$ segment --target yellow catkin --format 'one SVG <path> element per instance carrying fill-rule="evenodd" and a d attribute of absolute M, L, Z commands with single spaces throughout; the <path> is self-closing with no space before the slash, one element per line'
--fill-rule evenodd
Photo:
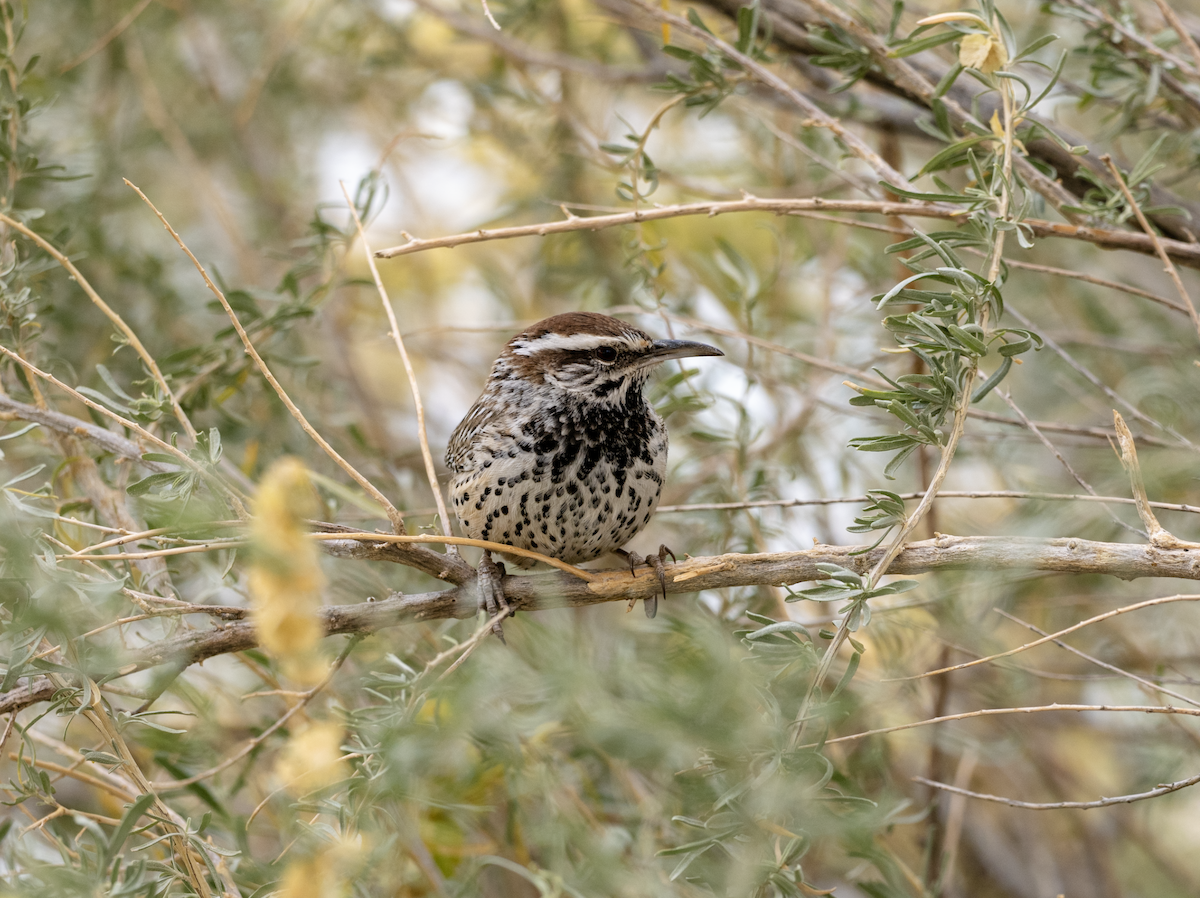
<path fill-rule="evenodd" d="M 342 886 L 334 869 L 334 863 L 328 852 L 321 852 L 312 857 L 296 861 L 289 865 L 282 879 L 279 891 L 275 894 L 280 898 L 340 898 L 348 891 Z"/>
<path fill-rule="evenodd" d="M 274 892 L 275 898 L 344 898 L 350 894 L 350 888 L 364 859 L 367 847 L 362 837 L 341 832 L 330 841 L 307 852 L 299 851 L 293 852 L 296 856 L 283 875 L 278 891 Z"/>
<path fill-rule="evenodd" d="M 341 744 L 345 736 L 344 728 L 334 723 L 317 722 L 311 723 L 290 737 L 276 765 L 275 772 L 284 787 L 291 793 L 298 796 L 332 784 L 346 778 L 349 774 L 349 766 L 342 756 Z"/>
<path fill-rule="evenodd" d="M 319 565 L 319 551 L 304 527 L 304 520 L 315 515 L 318 503 L 304 466 L 297 459 L 285 458 L 274 463 L 263 478 L 255 505 L 252 532 L 254 559 L 249 578 L 253 617 L 262 647 L 278 659 L 285 675 L 301 683 L 311 684 L 320 680 L 326 671 L 319 650 L 324 633 L 318 614 L 325 579 Z"/>

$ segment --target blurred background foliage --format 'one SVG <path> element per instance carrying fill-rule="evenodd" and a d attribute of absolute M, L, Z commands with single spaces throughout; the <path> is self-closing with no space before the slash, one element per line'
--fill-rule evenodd
<path fill-rule="evenodd" d="M 913 775 L 1036 803 L 1138 792 L 1197 773 L 1200 733 L 1191 718 L 1097 713 L 1011 715 L 797 749 L 788 740 L 837 605 L 797 602 L 783 589 L 754 586 L 671 599 L 653 622 L 613 605 L 522 614 L 448 675 L 442 653 L 472 636 L 476 623 L 443 621 L 324 641 L 334 671 L 314 688 L 260 649 L 91 683 L 79 671 L 116 670 L 140 646 L 211 626 L 205 615 L 172 613 L 153 597 L 244 608 L 260 546 L 103 564 L 56 560 L 125 529 L 167 528 L 126 550 L 184 547 L 228 536 L 229 506 L 197 476 L 143 480 L 153 471 L 8 413 L 3 421 L 3 691 L 47 674 L 67 684 L 47 700 L 6 717 L 0 891 L 22 895 L 635 895 L 1042 896 L 1196 896 L 1197 798 L 1190 791 L 1098 810 L 1024 810 L 928 790 Z M 246 490 L 284 455 L 304 460 L 327 520 L 367 530 L 388 525 L 380 509 L 311 443 L 248 359 L 230 321 L 128 180 L 146 192 L 220 284 L 262 355 L 317 429 L 408 516 L 410 532 L 438 529 L 417 443 L 414 406 L 338 182 L 351 192 L 375 249 L 422 237 L 657 204 L 762 197 L 863 198 L 878 176 L 778 96 L 708 50 L 715 81 L 696 82 L 704 46 L 663 28 L 632 0 L 490 0 L 498 31 L 477 4 L 416 0 L 44 0 L 24 6 L 3 0 L 0 109 L 1 210 L 61 249 L 147 346 L 202 438 L 201 467 Z M 896 433 L 897 422 L 843 385 L 877 366 L 893 377 L 912 372 L 872 302 L 911 273 L 888 248 L 912 224 L 897 217 L 745 214 L 694 217 L 424 252 L 378 263 L 416 367 L 435 456 L 474 398 L 503 342 L 533 320 L 575 308 L 622 314 L 651 332 L 711 340 L 727 352 L 722 363 L 663 371 L 650 390 L 672 433 L 665 508 L 635 544 L 699 556 L 875 541 L 847 533 L 863 503 L 693 509 L 678 506 L 861 496 L 867 489 L 922 490 L 937 462 L 936 446 L 922 446 L 886 480 L 883 455 L 847 449 L 850 439 Z M 1081 486 L 1019 415 L 1028 416 L 1098 495 L 1128 497 L 1130 484 L 1106 437 L 1116 404 L 1136 432 L 1151 499 L 1195 504 L 1200 411 L 1195 330 L 1155 257 L 1010 234 L 1004 259 L 1093 278 L 1006 268 L 1003 323 L 1044 337 L 970 419 L 944 490 L 1077 493 Z M 814 740 L 992 706 L 1195 703 L 1200 621 L 1185 601 L 1082 630 L 1070 644 L 1117 671 L 1055 646 L 935 679 L 902 679 L 1021 644 L 1101 612 L 1182 589 L 1172 581 L 964 571 L 922 576 L 917 590 L 875 600 L 849 669 L 837 663 Z M 1200 159 L 1200 62 L 1156 3 L 1000 3 L 1011 55 L 1053 32 L 1027 76 L 1039 91 L 1062 73 L 1035 111 L 1084 160 L 1110 152 L 1164 235 L 1190 241 Z M 973 175 L 967 155 L 997 152 L 986 132 L 973 142 L 895 84 L 860 32 L 901 47 L 921 17 L 953 7 L 854 0 L 851 29 L 822 3 L 763 0 L 744 47 L 845 123 L 924 192 L 997 188 Z M 7 224 L 0 253 L 0 345 L 168 440 L 182 429 L 139 356 L 50 254 Z M 1145 541 L 1131 506 L 1010 497 L 940 499 L 916 533 Z M 328 605 L 433 589 L 430 578 L 401 565 L 324 557 L 307 584 Z M 1138 226 L 1101 164 L 1074 178 L 1043 163 L 1095 226 Z M 962 33 L 906 58 L 992 119 L 982 73 L 954 71 Z M 0 376 L 7 396 L 122 430 L 8 358 Z M 696 3 L 699 22 L 735 42 L 737 3 Z M 1195 539 L 1195 517 L 1162 510 L 1164 526 Z M 1182 28 L 1200 35 L 1200 8 L 1171 3 Z M 1032 190 L 1022 216 L 1061 220 Z M 1024 130 L 1020 152 L 1054 144 L 1045 134 Z"/>

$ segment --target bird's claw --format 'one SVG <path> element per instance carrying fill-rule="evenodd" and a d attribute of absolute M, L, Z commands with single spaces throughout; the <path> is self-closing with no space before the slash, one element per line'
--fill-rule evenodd
<path fill-rule="evenodd" d="M 503 563 L 495 562 L 488 551 L 484 551 L 476 570 L 479 596 L 479 606 L 490 618 L 502 612 L 513 613 L 511 608 L 504 595 L 502 579 L 507 574 Z M 496 620 L 490 628 L 502 644 L 506 644 L 500 619 Z"/>
<path fill-rule="evenodd" d="M 679 563 L 673 551 L 665 545 L 660 545 L 658 552 L 652 555 L 647 555 L 643 558 L 624 550 L 620 551 L 629 562 L 631 574 L 635 573 L 638 565 L 644 564 L 650 567 L 655 573 L 660 584 L 662 598 L 666 600 L 667 590 L 667 582 L 665 570 L 665 558 L 669 555 L 674 563 Z M 645 613 L 648 618 L 655 618 L 657 611 L 658 596 L 651 596 L 644 599 L 643 604 Z M 630 600 L 628 610 L 632 610 L 636 600 Z"/>

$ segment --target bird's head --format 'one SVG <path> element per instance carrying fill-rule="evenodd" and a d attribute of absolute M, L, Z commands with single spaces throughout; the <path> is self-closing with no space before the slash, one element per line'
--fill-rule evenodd
<path fill-rule="evenodd" d="M 575 312 L 558 315 L 542 320 L 511 339 L 497 363 L 508 376 L 521 378 L 534 384 L 549 385 L 574 395 L 584 401 L 608 405 L 622 404 L 631 387 L 640 390 L 654 367 L 667 360 L 690 357 L 723 355 L 722 351 L 704 343 L 682 340 L 656 340 L 640 330 L 616 318 L 596 313 Z"/>

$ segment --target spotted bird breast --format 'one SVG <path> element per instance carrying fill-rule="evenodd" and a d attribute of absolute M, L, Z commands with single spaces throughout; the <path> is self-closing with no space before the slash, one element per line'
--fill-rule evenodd
<path fill-rule="evenodd" d="M 639 394 L 632 394 L 627 402 L 615 407 L 588 406 L 569 411 L 560 408 L 532 411 L 522 420 L 493 418 L 480 424 L 460 451 L 461 462 L 452 483 L 454 508 L 466 535 L 533 550 L 572 563 L 590 560 L 622 546 L 646 526 L 659 502 L 667 461 L 667 433 L 662 421 Z"/>

